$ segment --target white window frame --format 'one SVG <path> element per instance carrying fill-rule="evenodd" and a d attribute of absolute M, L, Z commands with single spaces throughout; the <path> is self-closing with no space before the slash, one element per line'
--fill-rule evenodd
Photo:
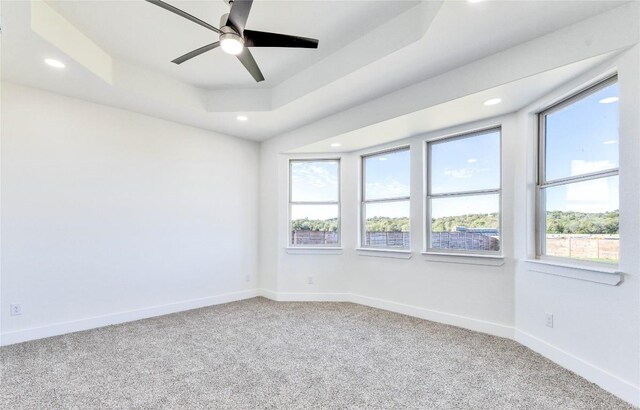
<path fill-rule="evenodd" d="M 304 158 L 302 159 L 289 159 L 288 166 L 288 203 L 288 211 L 287 248 L 340 248 L 342 243 L 341 226 L 341 158 Z M 337 230 L 338 240 L 336 244 L 301 244 L 297 245 L 293 244 L 291 235 L 292 229 L 292 205 L 337 205 L 338 209 L 337 222 Z M 337 163 L 337 186 L 338 194 L 337 201 L 293 201 L 292 196 L 292 165 L 297 162 L 333 162 Z"/>
<path fill-rule="evenodd" d="M 481 256 L 502 257 L 503 253 L 504 243 L 503 225 L 502 221 L 503 215 L 502 193 L 503 177 L 502 169 L 503 165 L 502 150 L 502 125 L 494 126 L 426 141 L 426 153 L 427 157 L 425 170 L 426 174 L 426 193 L 425 197 L 426 219 L 424 235 L 425 239 L 425 254 L 444 254 L 466 256 Z M 500 140 L 499 149 L 499 188 L 476 190 L 451 192 L 440 194 L 432 194 L 431 189 L 432 184 L 431 177 L 432 149 L 433 144 L 444 143 L 451 141 L 469 138 L 480 135 L 498 131 Z M 432 208 L 431 204 L 433 199 L 477 196 L 491 194 L 498 194 L 499 201 L 498 212 L 498 229 L 500 237 L 500 247 L 498 251 L 471 250 L 439 248 L 432 248 L 431 244 L 432 240 L 431 236 L 432 226 Z"/>
<path fill-rule="evenodd" d="M 366 200 L 366 173 L 365 160 L 369 158 L 390 154 L 403 151 L 407 151 L 411 154 L 411 149 L 410 145 L 403 145 L 405 146 L 391 148 L 362 155 L 360 159 L 361 173 L 361 183 L 360 196 L 361 200 L 360 213 L 360 248 L 368 250 L 383 250 L 406 251 L 410 251 L 411 247 L 411 217 L 409 214 L 409 247 L 405 248 L 375 247 L 377 246 L 366 245 L 365 237 L 366 235 L 366 205 L 377 203 L 390 203 L 395 202 L 408 201 L 411 209 L 411 192 L 409 192 L 409 196 L 395 197 L 380 199 Z M 409 158 L 409 168 L 411 171 L 411 156 Z"/>
<path fill-rule="evenodd" d="M 536 259 L 543 260 L 566 262 L 581 265 L 593 265 L 616 266 L 620 263 L 583 260 L 575 258 L 544 255 L 546 247 L 546 215 L 544 191 L 547 188 L 605 178 L 619 175 L 619 166 L 611 169 L 575 176 L 566 177 L 548 181 L 545 174 L 546 168 L 546 123 L 545 119 L 547 115 L 558 111 L 608 86 L 618 82 L 618 76 L 615 74 L 583 89 L 537 113 L 537 140 L 538 144 L 537 161 L 535 229 Z"/>

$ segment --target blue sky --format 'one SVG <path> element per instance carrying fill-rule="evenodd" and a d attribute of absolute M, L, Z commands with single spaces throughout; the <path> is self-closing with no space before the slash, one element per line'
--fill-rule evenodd
<path fill-rule="evenodd" d="M 590 95 L 585 98 L 547 116 L 546 139 L 546 180 L 552 180 L 590 173 L 618 167 L 619 149 L 619 101 L 613 99 L 618 98 L 618 84 L 614 83 Z M 618 209 L 618 177 L 611 177 L 567 186 L 560 186 L 547 189 L 547 211 L 553 210 L 587 212 L 603 212 Z"/>
<path fill-rule="evenodd" d="M 339 195 L 338 175 L 339 171 L 338 163 L 335 161 L 301 161 L 291 163 L 291 200 L 295 202 L 300 202 L 311 201 L 315 202 L 330 201 L 338 201 Z M 291 208 L 291 219 L 302 219 L 306 217 L 310 219 L 329 219 L 338 217 L 338 205 L 293 205 Z"/>
<path fill-rule="evenodd" d="M 548 181 L 618 167 L 618 84 L 614 83 L 582 99 L 547 116 L 546 173 Z M 446 140 L 432 144 L 431 165 L 431 193 L 435 194 L 500 188 L 500 136 L 498 130 L 485 133 L 466 138 Z M 590 212 L 602 212 L 618 209 L 618 185 L 617 176 L 547 189 L 547 210 Z M 380 199 L 409 196 L 410 178 L 410 152 L 406 150 L 366 157 L 364 166 L 366 176 L 365 195 L 367 199 Z M 292 179 L 293 201 L 314 200 L 338 200 L 338 168 L 336 162 L 294 162 Z M 432 216 L 436 218 L 474 213 L 490 213 L 499 211 L 498 195 L 482 195 L 469 197 L 434 199 L 432 205 Z M 292 218 L 328 219 L 337 216 L 337 206 L 306 206 L 294 206 Z M 397 217 L 409 216 L 408 202 L 395 203 L 368 205 L 366 212 L 368 217 L 378 216 Z"/>
<path fill-rule="evenodd" d="M 404 197 L 410 197 L 410 154 L 409 149 L 405 150 L 392 152 L 366 157 L 364 161 L 364 171 L 366 176 L 365 193 L 365 198 L 369 200 L 386 199 Z M 367 205 L 365 210 L 367 218 L 377 216 L 390 217 L 394 218 L 399 217 L 409 217 L 409 201 L 399 201 L 401 202 L 377 203 L 372 203 Z"/>
<path fill-rule="evenodd" d="M 431 144 L 431 194 L 438 194 L 500 188 L 500 132 L 496 130 L 465 138 L 445 140 Z M 431 201 L 431 214 L 433 218 L 480 213 L 493 213 L 499 211 L 499 195 L 488 195 L 468 196 L 449 198 L 438 198 Z"/>

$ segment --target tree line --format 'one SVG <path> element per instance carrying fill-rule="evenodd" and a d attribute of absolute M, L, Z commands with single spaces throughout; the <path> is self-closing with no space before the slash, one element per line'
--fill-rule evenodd
<path fill-rule="evenodd" d="M 597 213 L 567 212 L 559 211 L 553 211 L 547 212 L 546 218 L 547 228 L 547 233 L 552 234 L 619 234 L 619 210 L 609 212 Z"/>
<path fill-rule="evenodd" d="M 547 211 L 547 234 L 617 234 L 619 230 L 619 210 L 609 212 L 597 213 L 588 213 L 568 211 Z M 457 226 L 462 226 L 470 228 L 498 228 L 498 213 L 490 213 L 488 214 L 470 214 L 432 219 L 432 231 L 437 232 L 454 231 Z M 366 226 L 367 231 L 374 232 L 409 232 L 409 218 L 372 217 L 367 219 Z M 322 220 L 312 220 L 305 218 L 292 221 L 292 230 L 324 231 L 333 232 L 337 231 L 338 225 L 337 218 Z"/>

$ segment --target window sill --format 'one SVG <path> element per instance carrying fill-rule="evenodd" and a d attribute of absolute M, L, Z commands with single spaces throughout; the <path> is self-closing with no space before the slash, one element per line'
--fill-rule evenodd
<path fill-rule="evenodd" d="M 525 261 L 529 264 L 529 271 L 534 272 L 558 276 L 573 279 L 586 281 L 614 286 L 620 284 L 623 280 L 623 274 L 615 267 L 610 268 L 605 266 L 572 264 L 563 262 L 537 259 L 529 259 Z"/>
<path fill-rule="evenodd" d="M 374 248 L 356 248 L 357 253 L 361 256 L 372 257 L 394 258 L 397 259 L 410 259 L 412 256 L 412 252 L 409 250 L 392 249 Z"/>
<path fill-rule="evenodd" d="M 504 257 L 500 255 L 467 254 L 453 253 L 427 252 L 422 252 L 423 257 L 427 261 L 447 263 L 478 265 L 491 266 L 500 266 L 504 265 Z"/>
<path fill-rule="evenodd" d="M 285 253 L 293 255 L 338 255 L 343 253 L 343 247 L 285 247 Z"/>

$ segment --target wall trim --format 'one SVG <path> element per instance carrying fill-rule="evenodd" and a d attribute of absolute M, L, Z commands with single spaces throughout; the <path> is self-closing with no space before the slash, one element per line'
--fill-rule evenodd
<path fill-rule="evenodd" d="M 319 293 L 305 292 L 277 292 L 264 289 L 260 289 L 258 293 L 259 295 L 275 301 L 284 302 L 351 302 L 351 293 L 337 293 L 323 292 Z"/>
<path fill-rule="evenodd" d="M 427 320 L 463 328 L 500 337 L 512 339 L 538 353 L 559 365 L 598 385 L 605 390 L 634 405 L 640 407 L 640 388 L 594 365 L 576 357 L 534 336 L 510 326 L 463 316 L 361 295 L 349 293 L 282 293 L 265 289 L 259 289 L 259 295 L 275 301 L 340 301 L 349 302 L 394 312 Z"/>
<path fill-rule="evenodd" d="M 575 373 L 589 381 L 596 384 L 605 390 L 637 407 L 640 407 L 640 387 L 632 384 L 610 373 L 551 344 L 528 333 L 516 329 L 515 334 L 515 340 L 519 343 L 538 353 L 559 365 Z"/>
<path fill-rule="evenodd" d="M 459 315 L 433 310 L 411 305 L 355 294 L 351 294 L 351 302 L 367 306 L 390 311 L 431 321 L 459 327 L 500 337 L 514 339 L 514 328 L 510 326 Z"/>
<path fill-rule="evenodd" d="M 0 346 L 4 346 L 32 340 L 40 339 L 75 332 L 144 319 L 188 310 L 253 298 L 258 296 L 258 289 L 250 289 L 241 291 L 226 293 L 218 295 L 149 307 L 65 322 L 61 322 L 43 326 L 24 329 L 2 333 L 0 337 Z"/>
<path fill-rule="evenodd" d="M 278 293 L 275 291 L 270 290 L 260 288 L 262 289 L 258 289 L 258 296 L 264 297 L 271 300 L 276 301 L 278 300 Z"/>
<path fill-rule="evenodd" d="M 250 289 L 246 290 L 122 312 L 106 315 L 3 333 L 0 341 L 2 346 L 122 323 L 204 307 L 227 303 L 261 296 L 278 302 L 350 302 L 471 330 L 496 336 L 512 339 L 565 368 L 596 384 L 605 390 L 636 406 L 640 406 L 640 386 L 634 385 L 539 338 L 510 326 L 463 316 L 351 293 L 278 292 L 266 289 Z"/>
<path fill-rule="evenodd" d="M 294 293 L 280 292 L 264 289 L 259 289 L 259 295 L 275 301 L 316 301 L 349 302 L 394 312 L 427 320 L 455 326 L 492 335 L 514 339 L 514 328 L 509 326 L 467 317 L 400 303 L 351 293 L 314 293 L 302 292 Z"/>

